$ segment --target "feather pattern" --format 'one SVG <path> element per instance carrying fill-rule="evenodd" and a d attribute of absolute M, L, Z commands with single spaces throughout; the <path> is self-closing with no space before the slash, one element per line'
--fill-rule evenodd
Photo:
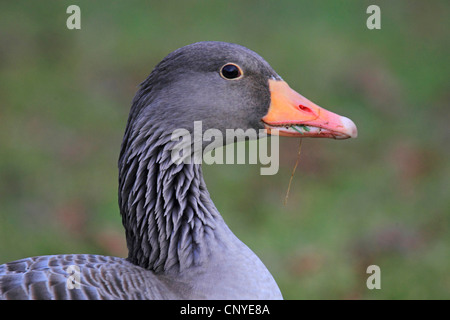
<path fill-rule="evenodd" d="M 71 255 L 62 255 L 42 256 L 23 259 L 0 266 L 1 279 L 0 284 L 1 299 L 19 299 L 23 300 L 36 299 L 69 300 L 79 299 L 96 300 L 139 299 L 175 299 L 180 297 L 177 293 L 172 291 L 151 272 L 136 266 L 124 259 L 114 257 L 83 254 L 75 254 Z M 72 266 L 77 266 L 80 271 L 80 275 L 74 275 L 81 281 L 72 287 L 68 284 L 72 279 L 73 274 L 68 268 Z"/>

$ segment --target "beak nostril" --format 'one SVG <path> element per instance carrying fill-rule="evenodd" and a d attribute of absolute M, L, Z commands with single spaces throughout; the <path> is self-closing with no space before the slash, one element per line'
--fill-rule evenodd
<path fill-rule="evenodd" d="M 311 109 L 303 105 L 300 105 L 298 106 L 300 110 L 305 111 L 303 112 L 313 113 Z"/>

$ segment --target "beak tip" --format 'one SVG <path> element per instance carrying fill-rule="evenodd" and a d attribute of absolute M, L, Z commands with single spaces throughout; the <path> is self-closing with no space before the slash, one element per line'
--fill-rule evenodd
<path fill-rule="evenodd" d="M 349 136 L 351 138 L 355 138 L 359 135 L 358 134 L 357 128 L 354 122 L 350 119 L 346 117 L 342 117 L 341 119 L 342 123 L 346 130 L 346 132 Z"/>

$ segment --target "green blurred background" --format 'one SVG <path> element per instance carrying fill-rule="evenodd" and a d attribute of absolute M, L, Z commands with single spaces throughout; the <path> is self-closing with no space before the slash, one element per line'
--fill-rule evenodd
<path fill-rule="evenodd" d="M 298 140 L 281 138 L 281 168 L 276 176 L 260 176 L 258 165 L 226 165 L 204 166 L 205 178 L 214 202 L 235 234 L 258 254 L 275 277 L 286 299 L 450 299 L 450 256 L 449 75 L 449 33 L 450 1 L 175 1 L 2 1 L 0 7 L 0 264 L 28 256 L 64 253 L 91 253 L 126 256 L 126 246 L 117 203 L 117 158 L 131 102 L 139 84 L 165 55 L 177 48 L 196 41 L 215 40 L 239 43 L 262 55 L 293 88 L 321 106 L 351 118 L 358 126 L 359 138 L 343 141 L 304 139 L 300 163 L 292 184 L 288 204 L 283 203 L 292 169 L 295 164 Z M 372 263 L 381 267 L 381 290 L 368 290 L 366 268 Z M 72 3 L 81 7 L 81 30 L 68 30 L 66 9 Z M 381 30 L 368 30 L 366 9 L 372 3 L 381 7 Z"/>

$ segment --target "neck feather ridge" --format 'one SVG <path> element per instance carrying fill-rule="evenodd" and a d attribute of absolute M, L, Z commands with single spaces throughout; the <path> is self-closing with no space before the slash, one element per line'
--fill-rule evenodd
<path fill-rule="evenodd" d="M 170 140 L 170 135 L 148 128 L 132 131 L 127 128 L 125 138 L 130 140 L 123 142 L 121 156 L 119 162 L 119 203 L 129 251 L 128 259 L 135 264 L 158 273 L 170 271 L 176 269 L 180 270 L 204 263 L 210 257 L 212 244 L 225 243 L 219 239 L 219 234 L 215 232 L 217 225 L 223 221 L 209 196 L 202 174 L 201 164 L 176 164 L 171 161 L 171 152 L 174 142 Z"/>

